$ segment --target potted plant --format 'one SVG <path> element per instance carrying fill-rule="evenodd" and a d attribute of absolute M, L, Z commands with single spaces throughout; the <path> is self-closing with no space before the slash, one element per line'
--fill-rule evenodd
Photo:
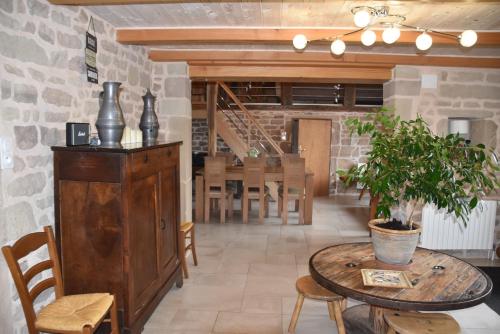
<path fill-rule="evenodd" d="M 392 264 L 408 264 L 416 248 L 421 227 L 414 221 L 414 212 L 427 203 L 431 203 L 455 216 L 466 225 L 468 215 L 477 205 L 480 197 L 499 186 L 495 174 L 499 169 L 492 159 L 491 151 L 483 145 L 470 145 L 456 133 L 445 136 L 440 136 L 433 134 L 424 120 L 419 116 L 413 120 L 402 120 L 384 107 L 364 120 L 352 118 L 345 121 L 353 136 L 354 132 L 359 136 L 370 136 L 372 148 L 367 157 L 366 163 L 359 166 L 354 166 L 347 171 L 339 171 L 348 184 L 352 182 L 359 182 L 370 191 L 370 195 L 378 200 L 376 216 L 382 218 L 369 221 L 369 226 L 372 230 L 372 237 L 375 255 L 381 261 Z"/>

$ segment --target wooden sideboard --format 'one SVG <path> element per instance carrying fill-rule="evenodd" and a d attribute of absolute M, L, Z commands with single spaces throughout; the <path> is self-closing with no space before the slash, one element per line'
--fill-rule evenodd
<path fill-rule="evenodd" d="M 157 305 L 174 283 L 181 288 L 183 281 L 179 258 L 178 239 L 180 227 L 179 188 L 179 142 L 157 144 L 150 146 L 128 145 L 123 148 L 104 148 L 88 146 L 64 147 L 52 147 L 54 154 L 55 224 L 58 246 L 60 251 L 63 280 L 66 294 L 74 294 L 94 292 L 108 292 L 116 294 L 124 333 L 140 333 L 145 323 Z"/>

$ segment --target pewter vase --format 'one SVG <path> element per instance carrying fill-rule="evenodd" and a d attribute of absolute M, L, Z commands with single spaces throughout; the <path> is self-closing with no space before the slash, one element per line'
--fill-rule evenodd
<path fill-rule="evenodd" d="M 100 93 L 99 97 L 100 107 L 97 120 L 95 125 L 97 129 L 99 138 L 101 142 L 101 146 L 108 147 L 121 147 L 120 143 L 125 125 L 123 116 L 118 97 L 119 92 L 120 82 L 104 82 L 103 87 L 104 91 Z"/>
<path fill-rule="evenodd" d="M 143 134 L 143 142 L 150 143 L 156 142 L 158 135 L 159 124 L 157 116 L 155 113 L 154 108 L 156 97 L 152 95 L 149 88 L 146 93 L 142 98 L 144 102 L 144 109 L 140 119 L 139 127 Z"/>

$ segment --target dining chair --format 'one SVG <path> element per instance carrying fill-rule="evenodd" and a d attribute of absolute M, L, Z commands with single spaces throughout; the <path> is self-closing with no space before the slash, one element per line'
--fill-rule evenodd
<path fill-rule="evenodd" d="M 243 188 L 242 203 L 242 211 L 243 223 L 248 223 L 248 219 L 250 204 L 251 200 L 259 200 L 259 223 L 263 223 L 264 216 L 268 217 L 269 199 L 269 193 L 265 185 L 265 174 L 266 158 L 261 158 L 245 157 L 244 160 Z"/>
<path fill-rule="evenodd" d="M 181 250 L 180 248 L 181 254 L 181 264 L 184 275 L 185 278 L 189 278 L 186 257 L 186 251 L 190 249 L 192 254 L 195 267 L 198 265 L 195 243 L 195 230 L 193 222 L 182 222 L 180 228 L 180 242 Z M 189 239 L 189 244 L 186 244 L 186 239 Z"/>
<path fill-rule="evenodd" d="M 29 334 L 37 334 L 41 332 L 54 333 L 80 333 L 87 334 L 94 333 L 102 322 L 106 321 L 111 323 L 111 334 L 119 334 L 119 330 L 116 301 L 113 295 L 108 293 L 95 293 L 72 295 L 65 296 L 59 260 L 51 226 L 45 226 L 43 232 L 37 232 L 26 235 L 18 240 L 11 246 L 3 246 L 2 251 L 18 292 L 26 320 Z M 48 249 L 48 259 L 40 262 L 23 271 L 19 260 L 36 251 L 46 245 Z M 53 288 L 55 293 L 55 300 L 45 306 L 37 313 L 35 312 L 34 303 L 43 292 Z M 50 269 L 52 276 L 39 280 L 41 274 Z M 109 320 L 104 318 L 109 314 Z"/>
<path fill-rule="evenodd" d="M 211 199 L 215 199 L 219 201 L 220 219 L 220 223 L 225 223 L 226 211 L 226 200 L 227 202 L 228 217 L 233 217 L 233 190 L 226 188 L 226 161 L 224 157 L 205 157 L 204 184 L 204 222 L 208 224 L 210 216 L 210 203 Z"/>
<path fill-rule="evenodd" d="M 226 166 L 232 166 L 234 163 L 235 154 L 231 152 L 225 152 L 219 151 L 215 153 L 216 158 L 217 157 L 222 157 L 224 158 L 226 162 Z"/>
<path fill-rule="evenodd" d="M 460 334 L 460 327 L 456 320 L 448 314 L 442 313 L 424 313 L 400 311 L 388 311 L 384 313 L 384 318 L 389 328 L 388 329 L 387 334 L 433 334 L 437 333 L 456 334 Z"/>
<path fill-rule="evenodd" d="M 278 216 L 282 216 L 282 223 L 287 225 L 288 219 L 288 201 L 293 200 L 298 202 L 299 220 L 299 224 L 304 224 L 305 189 L 305 159 L 293 154 L 285 154 L 282 161 L 283 169 L 283 183 L 278 189 Z"/>
<path fill-rule="evenodd" d="M 299 278 L 296 282 L 296 288 L 298 292 L 298 298 L 291 319 L 288 330 L 289 333 L 294 333 L 300 312 L 305 298 L 307 298 L 315 300 L 326 301 L 328 307 L 330 319 L 336 321 L 338 334 L 346 334 L 342 316 L 342 313 L 345 309 L 348 301 L 343 297 L 320 286 L 308 275 Z"/>

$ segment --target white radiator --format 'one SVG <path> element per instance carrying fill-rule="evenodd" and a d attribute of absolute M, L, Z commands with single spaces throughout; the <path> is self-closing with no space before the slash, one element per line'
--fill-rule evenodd
<path fill-rule="evenodd" d="M 496 201 L 480 201 L 477 207 L 472 211 L 466 227 L 452 215 L 447 214 L 445 210 L 436 210 L 435 205 L 426 205 L 423 210 L 422 215 L 422 222 L 421 247 L 433 249 L 438 249 L 459 250 L 463 249 L 470 250 L 491 250 L 494 243 L 494 238 L 496 211 Z"/>

